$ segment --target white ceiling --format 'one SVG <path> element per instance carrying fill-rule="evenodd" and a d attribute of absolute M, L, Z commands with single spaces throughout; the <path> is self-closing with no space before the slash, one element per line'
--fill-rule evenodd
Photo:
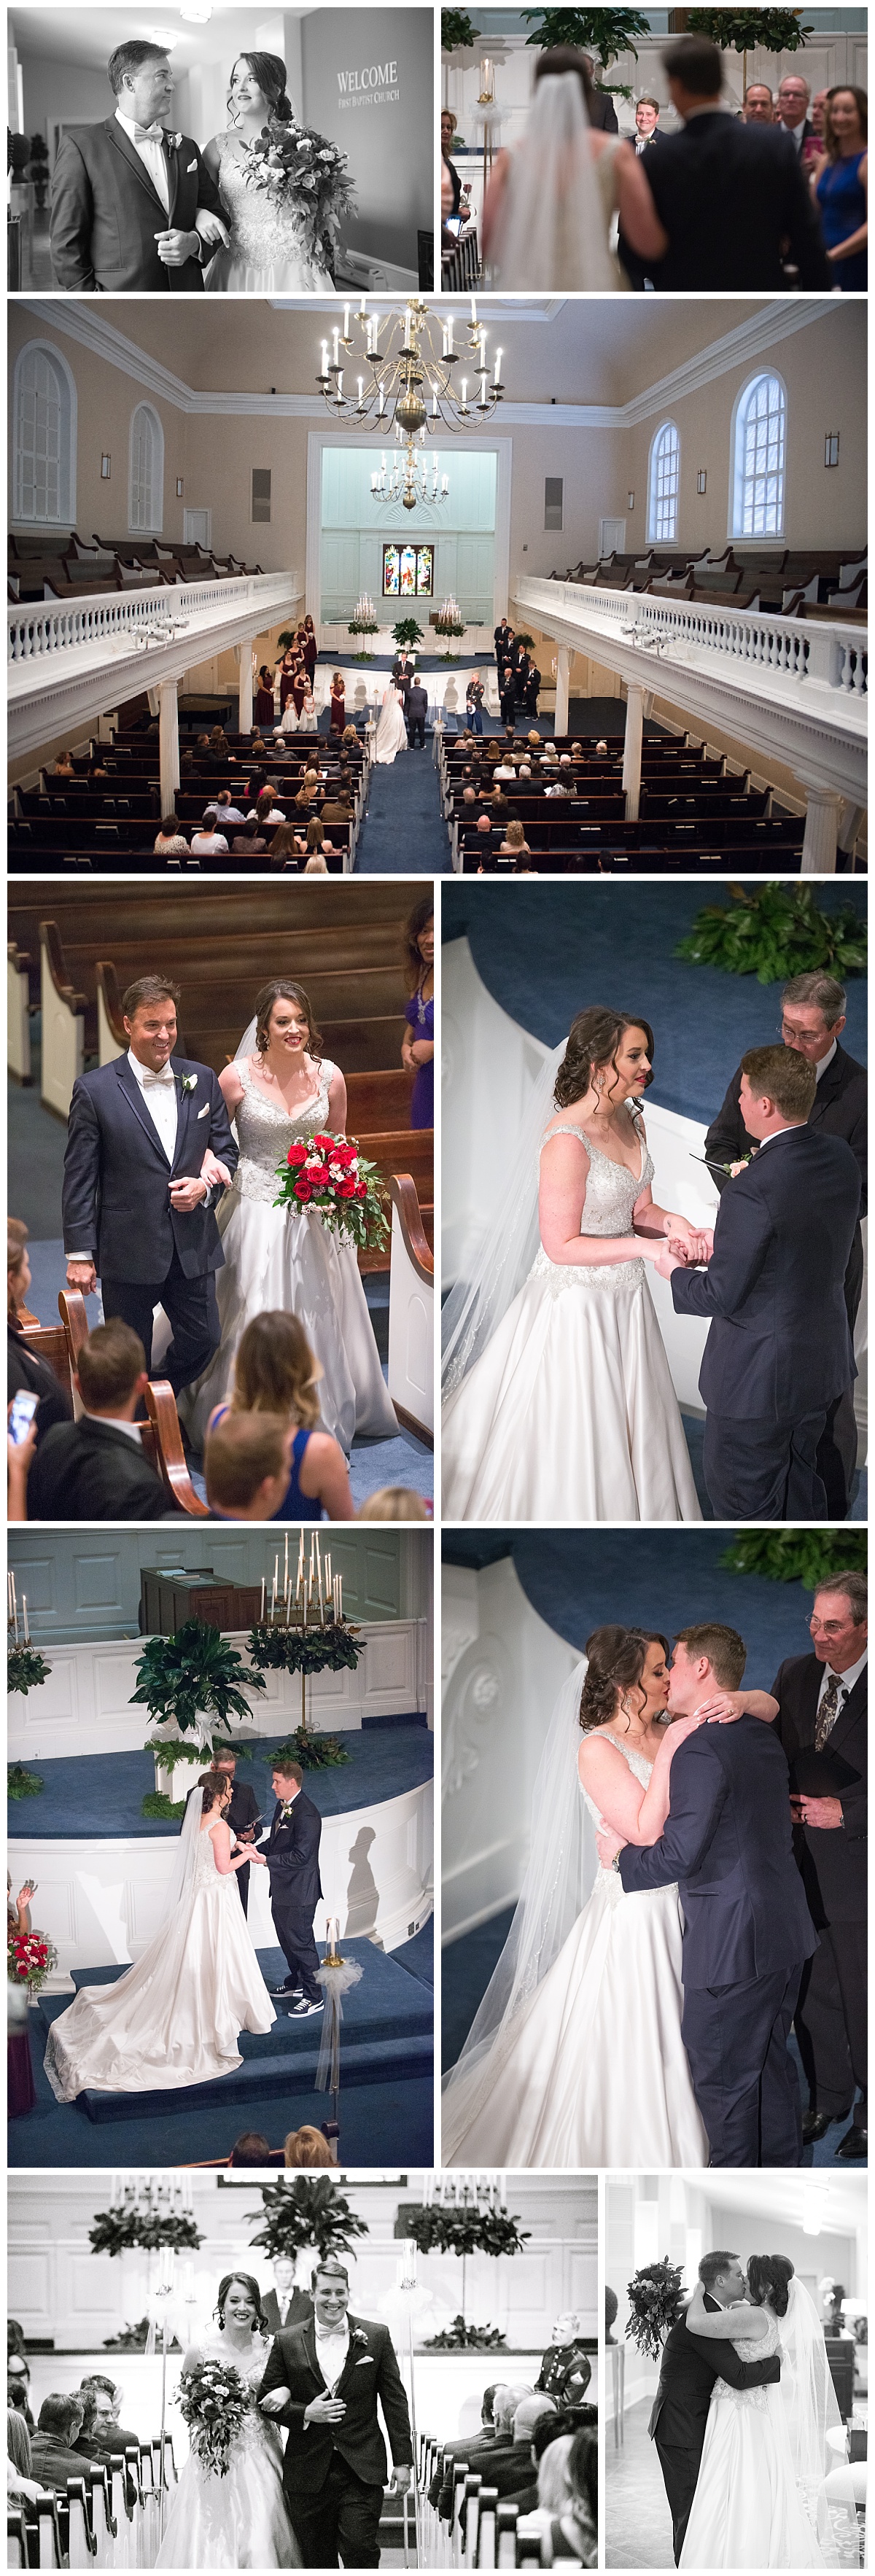
<path fill-rule="evenodd" d="M 252 45 L 260 24 L 274 14 L 264 0 L 254 0 L 251 7 L 214 5 L 208 26 L 185 23 L 177 6 L 164 7 L 162 0 L 138 10 L 113 6 L 42 6 L 42 0 L 27 0 L 9 10 L 8 29 L 19 53 L 104 70 L 110 52 L 121 42 L 142 38 L 163 41 L 170 32 L 177 38 L 170 53 L 174 71 L 187 72 L 195 61 L 213 60 Z M 311 12 L 303 9 L 283 9 L 283 16 L 298 21 Z"/>
<path fill-rule="evenodd" d="M 866 2222 L 866 2174 L 835 2175 L 827 2170 L 799 2169 L 740 2172 L 729 2169 L 709 2169 L 691 2179 L 693 2187 L 712 2203 L 737 2213 L 740 2219 L 755 2213 L 785 2224 L 804 2225 L 809 2213 L 819 2216 L 822 2231 L 854 2235 Z"/>

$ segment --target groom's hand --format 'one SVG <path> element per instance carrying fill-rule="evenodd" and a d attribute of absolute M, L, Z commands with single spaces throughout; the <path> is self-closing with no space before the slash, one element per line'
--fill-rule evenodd
<path fill-rule="evenodd" d="M 626 1847 L 624 1839 L 618 1836 L 609 1827 L 603 1826 L 596 1832 L 596 1845 L 602 1865 L 606 1868 L 611 1867 L 616 1856 Z"/>
<path fill-rule="evenodd" d="M 208 1184 L 202 1176 L 197 1175 L 171 1180 L 169 1186 L 171 1202 L 175 1213 L 186 1213 L 193 1212 L 195 1208 L 206 1195 Z"/>
<path fill-rule="evenodd" d="M 394 2466 L 393 2473 L 394 2484 L 397 2493 L 403 2495 L 409 2491 L 412 2480 L 412 2468 L 408 2465 Z"/>
<path fill-rule="evenodd" d="M 158 232 L 154 235 L 159 257 L 166 266 L 179 267 L 185 265 L 189 259 L 198 257 L 200 246 L 200 236 L 197 231 L 172 228 Z"/>
<path fill-rule="evenodd" d="M 344 2402 L 326 2391 L 311 2400 L 304 2411 L 303 2420 L 305 2427 L 309 2422 L 321 2426 L 337 2425 L 343 2420 L 346 2410 Z"/>
<path fill-rule="evenodd" d="M 94 1262 L 72 1259 L 67 1262 L 66 1272 L 67 1284 L 70 1289 L 80 1291 L 84 1296 L 95 1292 L 97 1283 Z"/>

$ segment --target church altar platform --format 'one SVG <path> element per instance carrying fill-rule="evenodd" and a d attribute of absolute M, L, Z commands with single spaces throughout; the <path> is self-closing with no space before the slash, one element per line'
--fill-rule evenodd
<path fill-rule="evenodd" d="M 141 1752 L 148 1728 L 147 1710 L 131 1701 L 139 1679 L 135 1668 L 147 1642 L 145 1636 L 111 1637 L 96 1642 L 42 1633 L 36 1640 L 50 1663 L 49 1677 L 35 1690 L 10 1701 L 8 1757 L 28 1764 L 65 1756 L 72 1742 L 80 1756 Z M 416 1729 L 426 1706 L 428 1641 L 424 1620 L 378 1619 L 358 1625 L 355 1638 L 365 1647 L 355 1669 L 327 1670 L 307 1680 L 307 1721 L 317 1733 L 341 1733 L 351 1754 L 363 1734 L 372 1743 L 389 1728 L 397 1749 L 399 1721 Z M 260 1736 L 265 1745 L 283 1742 L 301 1719 L 300 1677 L 281 1671 L 267 1671 L 249 1717 L 230 1721 L 228 1744 Z M 36 1528 L 28 1552 L 29 1580 L 20 1582 L 31 1603 L 51 1582 L 51 1554 Z M 248 1664 L 247 1630 L 228 1631 L 228 1639 Z M 98 1545 L 91 1568 L 95 1592 L 100 1598 L 102 1569 Z M 341 1773 L 318 1776 L 353 1779 L 349 1765 Z M 19 1810 L 11 1823 L 13 1830 L 24 1821 Z M 344 1793 L 341 1802 L 345 1806 L 358 1803 Z M 389 1794 L 385 1787 L 369 1794 Z"/>

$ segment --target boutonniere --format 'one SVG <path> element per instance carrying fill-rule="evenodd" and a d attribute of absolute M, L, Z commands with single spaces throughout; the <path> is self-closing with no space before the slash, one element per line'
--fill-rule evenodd
<path fill-rule="evenodd" d="M 351 2343 L 358 2345 L 367 2345 L 367 2334 L 361 2327 L 352 2329 L 351 2336 Z"/>
<path fill-rule="evenodd" d="M 174 134 L 166 136 L 169 147 L 175 150 L 179 150 L 182 144 L 183 138 L 181 131 Z"/>
<path fill-rule="evenodd" d="M 185 1075 L 179 1075 L 175 1077 L 183 1093 L 191 1094 L 197 1090 L 198 1078 L 196 1074 L 189 1074 Z"/>
<path fill-rule="evenodd" d="M 287 1822 L 293 1811 L 294 1800 L 293 1801 L 281 1802 L 281 1806 L 280 1810 L 282 1819 Z"/>

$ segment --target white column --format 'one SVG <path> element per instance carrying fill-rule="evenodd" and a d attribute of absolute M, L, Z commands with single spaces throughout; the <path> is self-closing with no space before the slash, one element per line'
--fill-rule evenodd
<path fill-rule="evenodd" d="M 180 782 L 177 694 L 179 685 L 175 679 L 160 682 L 159 695 L 159 746 L 161 801 L 162 813 L 171 813 L 174 809 Z"/>
<path fill-rule="evenodd" d="M 566 646 L 559 646 L 557 652 L 554 731 L 557 736 L 566 735 L 568 730 L 569 687 L 571 659 L 571 649 Z"/>
<path fill-rule="evenodd" d="M 248 733 L 252 730 L 253 708 L 253 683 L 251 642 L 247 639 L 245 643 L 234 647 L 239 672 L 238 689 L 238 728 L 241 733 Z"/>
<path fill-rule="evenodd" d="M 644 697 L 643 688 L 638 684 L 628 684 L 622 779 L 625 792 L 625 814 L 627 820 L 637 820 L 639 813 Z"/>
<path fill-rule="evenodd" d="M 841 799 L 834 791 L 808 784 L 805 827 L 801 865 L 801 873 L 817 875 L 835 872 L 837 835 Z"/>
<path fill-rule="evenodd" d="M 848 800 L 844 807 L 841 824 L 838 834 L 838 848 L 852 860 L 858 835 L 864 819 L 866 809 L 862 806 L 852 805 Z"/>

